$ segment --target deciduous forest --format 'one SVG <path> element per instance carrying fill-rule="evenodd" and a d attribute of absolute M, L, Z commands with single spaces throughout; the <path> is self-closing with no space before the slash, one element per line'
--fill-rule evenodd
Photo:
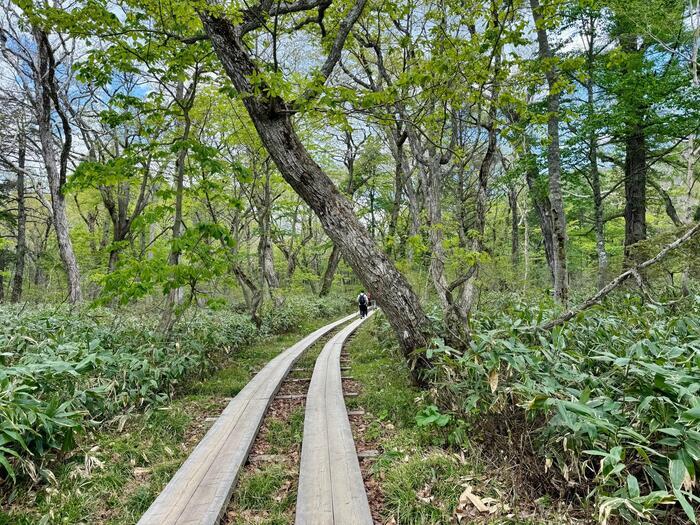
<path fill-rule="evenodd" d="M 0 524 L 184 523 L 184 518 L 147 521 L 147 517 L 217 433 L 252 388 L 270 388 L 254 429 L 227 433 L 244 453 L 240 469 L 212 459 L 232 474 L 214 519 L 187 523 L 305 524 L 308 450 L 315 423 L 316 381 L 337 381 L 349 451 L 368 520 L 342 521 L 342 512 L 312 523 L 447 524 L 695 524 L 700 506 L 700 2 L 696 0 L 0 0 Z M 313 331 L 357 311 L 367 301 L 373 314 L 342 332 Z M 293 354 L 276 380 L 273 368 Z"/>

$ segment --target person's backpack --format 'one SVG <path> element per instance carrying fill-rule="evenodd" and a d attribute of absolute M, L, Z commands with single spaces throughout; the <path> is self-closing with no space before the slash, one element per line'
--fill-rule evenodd
<path fill-rule="evenodd" d="M 359 298 L 359 305 L 364 306 L 367 304 L 367 299 L 365 295 L 363 294 L 361 294 Z"/>

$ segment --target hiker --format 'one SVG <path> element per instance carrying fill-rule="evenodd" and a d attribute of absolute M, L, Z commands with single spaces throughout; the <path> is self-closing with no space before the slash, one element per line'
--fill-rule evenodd
<path fill-rule="evenodd" d="M 367 292 L 366 297 L 367 295 L 367 304 L 368 308 L 371 308 L 372 306 L 372 297 L 370 292 Z"/>
<path fill-rule="evenodd" d="M 360 314 L 360 318 L 363 318 L 367 316 L 368 309 L 367 307 L 368 303 L 368 299 L 364 292 L 365 291 L 361 291 L 357 299 Z"/>

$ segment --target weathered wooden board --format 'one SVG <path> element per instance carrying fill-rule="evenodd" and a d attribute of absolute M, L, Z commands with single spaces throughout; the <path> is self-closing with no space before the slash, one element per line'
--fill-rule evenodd
<path fill-rule="evenodd" d="M 343 395 L 340 365 L 340 355 L 344 342 L 364 320 L 358 319 L 336 334 L 325 346 L 317 360 L 307 395 L 298 492 L 296 510 L 296 525 L 372 525 L 373 523 L 361 473 Z"/>
<path fill-rule="evenodd" d="M 230 498 L 240 470 L 245 463 L 266 412 L 286 375 L 303 352 L 330 331 L 347 322 L 358 314 L 353 314 L 321 328 L 312 333 L 271 360 L 229 403 L 221 415 L 140 520 L 138 525 L 211 525 L 218 524 Z"/>

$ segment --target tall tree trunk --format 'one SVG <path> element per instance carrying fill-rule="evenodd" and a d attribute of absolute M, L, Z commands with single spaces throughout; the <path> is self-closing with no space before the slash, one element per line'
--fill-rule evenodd
<path fill-rule="evenodd" d="M 394 192 L 392 205 L 388 229 L 388 237 L 390 240 L 394 256 L 398 247 L 397 236 L 397 229 L 400 212 L 403 192 L 404 168 L 402 164 L 401 153 L 399 153 L 399 157 L 396 161 L 394 183 Z"/>
<path fill-rule="evenodd" d="M 554 291 L 555 300 L 564 305 L 568 303 L 568 276 L 566 254 L 567 236 L 563 197 L 561 185 L 561 167 L 559 133 L 560 89 L 558 85 L 559 75 L 557 67 L 553 62 L 554 55 L 549 44 L 548 37 L 541 11 L 541 7 L 538 0 L 530 0 L 534 23 L 537 29 L 538 50 L 539 56 L 543 61 L 550 64 L 545 74 L 548 86 L 547 104 L 548 114 L 548 152 L 547 156 L 548 162 L 549 194 L 551 203 L 552 223 Z"/>
<path fill-rule="evenodd" d="M 406 197 L 409 215 L 408 230 L 408 236 L 412 237 L 419 234 L 420 228 L 420 206 L 411 181 L 411 171 L 404 146 L 407 135 L 397 127 L 390 128 L 386 134 L 391 153 L 395 163 L 395 191 L 389 233 L 390 237 L 396 237 L 399 216 L 402 199 Z M 406 256 L 409 261 L 413 261 L 413 251 L 409 245 L 405 250 Z M 394 239 L 394 249 L 398 251 L 398 242 Z"/>
<path fill-rule="evenodd" d="M 685 191 L 682 214 L 685 222 L 688 223 L 694 220 L 696 210 L 700 210 L 698 206 L 698 199 L 694 195 L 694 188 L 696 188 L 695 169 L 700 151 L 700 147 L 696 147 L 696 134 L 692 133 L 688 138 L 686 153 L 686 166 Z M 692 30 L 692 38 L 690 66 L 692 79 L 691 84 L 694 90 L 700 89 L 700 77 L 698 65 L 700 46 L 700 0 L 694 0 L 690 6 L 690 26 Z M 681 280 L 681 292 L 685 295 L 690 294 L 689 281 L 690 270 L 687 265 L 683 272 Z"/>
<path fill-rule="evenodd" d="M 497 140 L 495 122 L 497 87 L 495 87 L 487 124 L 488 132 L 488 142 L 487 149 L 479 169 L 476 193 L 476 208 L 474 228 L 477 234 L 473 237 L 471 244 L 471 250 L 479 253 L 484 250 L 484 238 L 486 221 L 488 184 L 496 155 Z M 478 260 L 474 265 L 474 270 L 462 289 L 461 303 L 459 308 L 463 310 L 463 316 L 470 312 L 478 301 L 479 291 L 476 282 L 480 270 Z M 496 62 L 500 62 L 500 55 L 497 55 Z"/>
<path fill-rule="evenodd" d="M 15 270 L 11 294 L 11 301 L 14 303 L 19 302 L 22 296 L 26 255 L 26 215 L 25 182 L 26 140 L 24 127 L 22 126 L 19 137 L 18 162 L 18 166 L 20 169 L 17 173 L 17 238 L 15 260 Z"/>
<path fill-rule="evenodd" d="M 523 251 L 524 265 L 524 277 L 523 281 L 527 284 L 529 279 L 530 257 L 529 253 L 530 239 L 530 233 L 528 216 L 529 212 L 526 202 L 525 209 L 519 214 L 521 215 L 524 227 Z"/>
<path fill-rule="evenodd" d="M 597 163 L 597 150 L 596 139 L 591 139 L 589 147 L 591 186 L 593 194 L 594 212 L 594 225 L 596 241 L 596 250 L 598 262 L 597 284 L 599 290 L 607 283 L 607 273 L 609 264 L 605 238 L 602 195 L 601 194 L 600 178 Z"/>
<path fill-rule="evenodd" d="M 181 249 L 177 241 L 183 234 L 183 206 L 185 170 L 188 148 L 182 144 L 177 155 L 175 167 L 175 208 L 172 231 L 171 249 L 167 263 L 172 267 L 176 267 L 180 263 Z M 160 331 L 169 332 L 173 327 L 177 319 L 175 310 L 182 300 L 182 290 L 180 286 L 173 286 L 169 291 L 164 312 L 160 324 Z M 184 143 L 189 139 L 191 128 L 191 121 L 189 113 L 191 101 L 186 100 L 183 83 L 179 82 L 176 91 L 176 97 L 182 110 L 183 132 L 180 140 Z"/>
<path fill-rule="evenodd" d="M 593 196 L 594 214 L 594 226 L 596 241 L 596 250 L 598 262 L 597 281 L 597 289 L 602 289 L 607 282 L 608 256 L 606 248 L 603 213 L 603 202 L 598 164 L 598 139 L 596 130 L 591 123 L 591 127 L 588 137 L 588 155 L 590 175 L 590 183 Z M 594 95 L 595 73 L 595 19 L 592 14 L 588 19 L 587 32 L 588 43 L 587 52 L 587 76 L 586 83 L 588 116 L 592 119 L 596 112 Z"/>
<path fill-rule="evenodd" d="M 494 64 L 490 95 L 484 126 L 487 130 L 487 148 L 479 168 L 477 183 L 476 198 L 475 228 L 477 235 L 472 237 L 471 251 L 479 253 L 484 252 L 484 236 L 485 232 L 489 181 L 496 160 L 497 148 L 497 137 L 496 120 L 500 87 L 500 74 L 502 58 L 502 45 L 499 39 L 494 50 Z M 480 272 L 480 265 L 478 258 L 474 265 L 474 271 L 463 287 L 459 308 L 465 310 L 460 316 L 465 317 L 473 308 L 479 297 L 479 291 L 476 282 Z M 499 26 L 499 14 L 495 2 L 491 3 L 491 26 L 497 34 Z"/>
<path fill-rule="evenodd" d="M 69 302 L 78 303 L 82 298 L 79 269 L 69 234 L 69 227 L 65 197 L 63 191 L 66 182 L 68 158 L 71 150 L 72 136 L 71 128 L 58 98 L 55 74 L 56 67 L 53 52 L 47 34 L 37 26 L 33 26 L 33 34 L 38 50 L 38 65 L 36 83 L 38 102 L 36 110 L 37 121 L 43 159 L 47 175 L 52 205 L 53 224 L 56 234 L 60 257 L 67 275 Z M 57 161 L 52 130 L 52 113 L 54 109 L 59 116 L 63 132 L 61 158 Z"/>
<path fill-rule="evenodd" d="M 645 106 L 646 102 L 638 97 L 637 93 L 631 93 L 630 107 L 625 124 L 624 140 L 625 148 L 624 179 L 625 199 L 624 217 L 625 221 L 625 234 L 624 243 L 625 265 L 634 265 L 633 245 L 647 238 L 646 221 L 647 149 L 646 138 L 646 132 L 644 128 Z M 620 41 L 620 48 L 629 55 L 638 55 L 643 52 L 637 35 L 623 35 Z"/>
<path fill-rule="evenodd" d="M 266 87 L 258 82 L 254 90 L 249 78 L 255 74 L 256 68 L 248 54 L 237 29 L 227 20 L 206 12 L 199 13 L 216 53 L 233 84 L 238 91 L 262 141 L 284 178 L 317 215 L 326 233 L 339 248 L 345 260 L 355 271 L 366 287 L 377 300 L 395 331 L 407 359 L 412 361 L 414 350 L 426 347 L 429 321 L 408 282 L 384 253 L 380 251 L 356 217 L 349 201 L 341 195 L 330 179 L 312 159 L 301 142 L 292 125 L 289 107 L 281 98 L 254 94 L 268 92 Z M 425 364 L 420 358 L 413 371 L 418 374 Z"/>

